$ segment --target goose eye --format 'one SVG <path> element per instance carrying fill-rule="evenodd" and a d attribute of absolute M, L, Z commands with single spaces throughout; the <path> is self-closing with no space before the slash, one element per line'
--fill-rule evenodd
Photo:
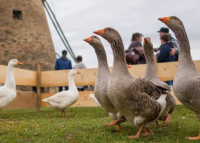
<path fill-rule="evenodd" d="M 173 18 L 176 20 L 178 18 Z"/>
<path fill-rule="evenodd" d="M 108 31 L 111 31 L 111 29 L 108 29 Z"/>

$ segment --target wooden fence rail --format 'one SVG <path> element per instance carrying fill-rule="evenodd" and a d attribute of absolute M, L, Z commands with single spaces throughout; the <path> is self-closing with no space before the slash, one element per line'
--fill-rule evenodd
<path fill-rule="evenodd" d="M 22 99 L 22 93 L 24 97 L 25 96 L 26 96 L 23 100 L 19 100 L 19 96 L 5 109 L 26 108 L 30 108 L 30 107 L 27 102 L 27 106 L 23 104 L 23 107 L 17 105 L 17 104 L 21 104 L 24 100 L 28 100 L 28 98 L 30 98 L 30 102 L 34 101 L 34 104 L 37 103 L 34 108 L 37 108 L 39 110 L 40 107 L 45 107 L 49 106 L 45 103 L 41 102 L 42 99 L 50 96 L 54 94 L 55 93 L 40 93 L 40 88 L 43 87 L 48 87 L 67 86 L 68 84 L 68 74 L 69 70 L 53 71 L 40 71 L 40 67 L 38 65 L 38 71 L 33 71 L 21 69 L 16 68 L 14 71 L 16 83 L 17 85 L 30 86 L 34 86 L 38 88 L 39 89 L 37 94 L 35 94 L 24 92 L 18 92 L 17 96 L 21 95 L 20 96 Z M 156 63 L 156 67 L 158 76 L 161 81 L 164 81 L 173 80 L 176 73 L 177 68 L 178 64 L 177 62 L 171 62 L 169 63 Z M 94 85 L 95 83 L 97 73 L 97 69 L 95 68 L 91 68 L 93 69 L 80 69 L 81 74 L 75 76 L 75 83 L 77 86 L 81 86 Z M 94 106 L 96 105 L 93 100 L 93 99 L 89 97 L 89 93 L 94 93 L 92 92 L 85 91 L 83 92 L 78 92 L 80 93 L 80 97 L 78 101 L 74 106 L 82 106 L 80 107 L 89 106 Z M 144 77 L 144 75 L 146 68 L 146 64 L 142 64 L 144 65 L 136 65 L 132 66 L 129 70 L 132 76 L 137 77 Z M 0 65 L 0 84 L 4 84 L 5 82 L 5 78 L 7 66 L 4 66 Z M 196 61 L 194 61 L 195 65 L 200 73 L 200 60 Z M 33 96 L 35 96 L 35 99 L 33 100 Z M 111 72 L 112 68 L 110 68 Z M 13 105 L 16 104 L 16 106 Z"/>

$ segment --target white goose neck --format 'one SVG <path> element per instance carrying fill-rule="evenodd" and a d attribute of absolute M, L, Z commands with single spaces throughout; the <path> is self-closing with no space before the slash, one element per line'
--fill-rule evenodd
<path fill-rule="evenodd" d="M 77 90 L 77 89 L 74 82 L 74 76 L 69 73 L 68 76 L 69 88 L 70 92 L 72 90 Z"/>
<path fill-rule="evenodd" d="M 4 86 L 11 89 L 16 90 L 16 85 L 14 75 L 14 68 L 12 66 L 8 66 L 7 68 L 6 77 L 5 85 Z"/>

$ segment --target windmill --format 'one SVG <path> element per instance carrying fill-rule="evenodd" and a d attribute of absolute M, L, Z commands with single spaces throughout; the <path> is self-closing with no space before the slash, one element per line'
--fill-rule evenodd
<path fill-rule="evenodd" d="M 0 16 L 1 21 L 0 24 L 0 65 L 6 65 L 10 59 L 17 59 L 24 63 L 23 68 L 31 70 L 36 70 L 37 68 L 36 64 L 40 62 L 42 70 L 53 70 L 56 59 L 56 55 L 51 37 L 45 13 L 43 4 L 41 0 L 10 0 L 12 1 L 4 0 L 0 0 L 1 3 L 0 8 L 1 15 Z"/>
<path fill-rule="evenodd" d="M 76 58 L 76 57 L 66 37 L 64 34 L 64 33 L 54 13 L 46 0 L 42 0 L 43 4 L 48 15 L 50 19 L 58 34 L 60 38 L 68 52 L 70 54 L 74 61 L 77 61 L 75 60 Z M 58 54 L 57 54 L 58 56 L 60 55 Z"/>

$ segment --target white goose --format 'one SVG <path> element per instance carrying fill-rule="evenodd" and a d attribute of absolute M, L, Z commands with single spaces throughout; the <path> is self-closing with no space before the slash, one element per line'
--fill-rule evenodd
<path fill-rule="evenodd" d="M 18 65 L 20 65 L 24 64 L 15 59 L 13 59 L 9 61 L 6 74 L 6 78 L 4 86 L 0 87 L 0 110 L 6 106 L 14 100 L 16 96 L 16 85 L 14 75 L 14 67 Z"/>
<path fill-rule="evenodd" d="M 50 106 L 61 111 L 61 116 L 64 117 L 65 117 L 65 110 L 70 106 L 74 104 L 78 99 L 79 95 L 78 91 L 74 82 L 74 75 L 78 74 L 82 74 L 80 72 L 75 69 L 74 69 L 70 70 L 70 71 L 68 75 L 69 86 L 69 90 L 67 91 L 63 91 L 56 94 L 48 98 L 46 98 L 41 101 L 46 102 L 50 105 Z"/>

